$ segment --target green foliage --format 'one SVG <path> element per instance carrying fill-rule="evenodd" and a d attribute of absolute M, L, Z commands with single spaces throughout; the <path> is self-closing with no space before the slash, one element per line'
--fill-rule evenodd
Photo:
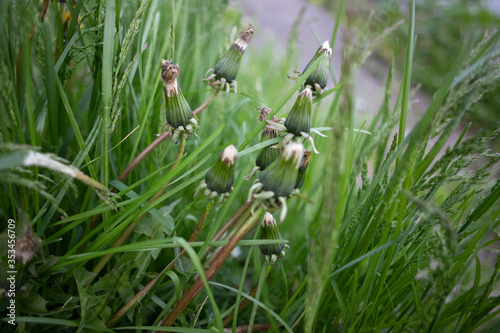
<path fill-rule="evenodd" d="M 457 56 L 448 54 L 449 64 L 446 73 L 418 71 L 422 49 L 399 42 L 409 53 L 402 58 L 394 44 L 383 105 L 366 127 L 370 134 L 357 130 L 367 121 L 355 115 L 356 73 L 371 51 L 362 44 L 371 37 L 347 25 L 345 53 L 339 85 L 326 88 L 323 97 L 313 99 L 312 127 L 328 129 L 329 138 L 315 140 L 320 154 L 311 156 L 300 196 L 288 198 L 288 213 L 279 230 L 284 239 L 259 240 L 258 230 L 240 242 L 212 280 L 209 275 L 213 254 L 251 221 L 256 221 L 262 209 L 258 208 L 252 218 L 246 203 L 251 182 L 245 180 L 262 148 L 279 143 L 280 138 L 259 142 L 264 123 L 258 121 L 257 107 L 271 106 L 273 115 L 286 115 L 308 75 L 320 65 L 316 60 L 296 83 L 287 80 L 295 56 L 292 46 L 285 59 L 275 59 L 272 45 L 246 49 L 237 78 L 239 94 L 218 96 L 199 115 L 198 138 L 191 137 L 184 143 L 164 141 L 138 164 L 127 177 L 119 176 L 141 151 L 153 143 L 165 119 L 165 104 L 160 73 L 161 58 L 172 60 L 182 68 L 178 80 L 187 101 L 193 110 L 213 95 L 201 80 L 232 42 L 231 27 L 239 31 L 249 22 L 241 22 L 241 14 L 221 1 L 83 1 L 69 2 L 19 0 L 5 5 L 1 18 L 0 107 L 0 216 L 15 220 L 18 241 L 32 229 L 40 245 L 27 265 L 16 263 L 16 328 L 3 321 L 1 331 L 99 331 L 156 329 L 200 275 L 203 290 L 186 305 L 170 332 L 200 332 L 247 325 L 275 332 L 455 331 L 468 332 L 493 328 L 498 322 L 500 261 L 496 257 L 500 219 L 498 170 L 500 155 L 486 147 L 500 132 L 500 125 L 494 122 L 471 136 L 460 121 L 488 93 L 498 91 L 498 33 L 470 40 Z M 233 190 L 227 200 L 212 203 L 204 196 L 193 197 L 196 187 L 229 143 L 239 147 Z M 411 111 L 410 79 L 418 72 L 439 81 L 428 110 L 407 134 L 406 114 Z M 290 247 L 285 258 L 276 259 L 281 268 L 267 266 L 258 247 L 286 242 Z M 390 88 L 395 70 L 405 71 L 397 103 L 392 105 Z M 418 6 L 407 19 L 410 42 L 421 31 Z M 0 265 L 7 267 L 7 224 L 0 235 Z M 232 215 L 237 222 L 220 241 L 212 241 Z M 24 163 L 29 151 L 44 156 L 43 163 Z M 73 179 L 55 165 L 82 172 Z M 202 219 L 197 241 L 186 242 Z M 0 287 L 7 288 L 5 269 L 0 273 Z M 40 6 L 49 6 L 42 23 L 39 18 Z M 10 299 L 2 294 L 0 304 L 4 310 Z M 117 194 L 110 196 L 97 180 Z M 495 253 L 494 264 L 486 254 Z M 260 38 L 257 24 L 254 39 Z M 452 133 L 460 133 L 453 143 Z"/>

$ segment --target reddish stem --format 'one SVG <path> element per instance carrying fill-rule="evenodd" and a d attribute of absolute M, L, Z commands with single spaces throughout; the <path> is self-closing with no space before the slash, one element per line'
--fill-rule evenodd
<path fill-rule="evenodd" d="M 260 216 L 265 211 L 260 207 L 257 212 L 247 220 L 230 241 L 223 249 L 219 256 L 215 259 L 213 263 L 205 272 L 205 276 L 207 281 L 211 280 L 215 274 L 220 268 L 226 259 L 242 238 L 249 232 Z M 183 296 L 181 299 L 170 313 L 166 314 L 161 324 L 163 326 L 171 326 L 186 307 L 197 295 L 200 292 L 204 285 L 202 278 L 200 277 Z"/>

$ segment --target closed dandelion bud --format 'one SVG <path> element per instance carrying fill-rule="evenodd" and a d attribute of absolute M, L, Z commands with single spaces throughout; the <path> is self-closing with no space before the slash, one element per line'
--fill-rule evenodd
<path fill-rule="evenodd" d="M 260 174 L 259 179 L 260 182 L 264 191 L 273 191 L 276 197 L 287 197 L 294 190 L 297 180 L 297 170 L 303 154 L 303 144 L 293 142 L 288 144 L 284 148 L 283 153 Z"/>
<path fill-rule="evenodd" d="M 300 94 L 288 115 L 284 124 L 288 132 L 297 135 L 301 135 L 301 133 L 309 133 L 311 128 L 312 120 L 312 92 L 310 88 L 306 87 Z"/>
<path fill-rule="evenodd" d="M 309 150 L 305 149 L 299 166 L 297 178 L 297 182 L 295 186 L 296 189 L 301 188 L 305 179 L 307 169 L 309 161 L 311 157 L 311 153 Z"/>
<path fill-rule="evenodd" d="M 205 177 L 205 181 L 207 189 L 211 191 L 219 194 L 228 193 L 230 192 L 234 183 L 234 167 L 236 162 L 237 156 L 237 149 L 232 145 L 228 145 L 223 151 L 213 167 L 206 173 Z"/>
<path fill-rule="evenodd" d="M 303 72 L 304 74 L 312 64 L 319 58 L 321 59 L 318 66 L 305 81 L 305 85 L 309 85 L 312 87 L 319 87 L 322 89 L 326 87 L 328 76 L 329 71 L 329 67 L 332 55 L 332 50 L 329 45 L 329 41 L 325 41 L 317 50 L 314 56 L 311 60 L 306 66 Z"/>
<path fill-rule="evenodd" d="M 266 169 L 268 166 L 280 156 L 280 150 L 275 148 L 271 148 L 271 146 L 265 146 L 261 151 L 258 156 L 256 160 L 256 165 L 262 170 Z M 263 142 L 278 136 L 278 132 L 272 129 L 264 128 L 262 135 L 261 142 Z"/>
<path fill-rule="evenodd" d="M 278 230 L 277 226 L 276 221 L 270 212 L 266 212 L 262 221 L 259 235 L 261 240 L 278 240 L 282 238 Z M 274 244 L 264 244 L 259 246 L 261 251 L 271 263 L 275 263 L 277 259 L 282 257 L 286 254 L 284 250 L 285 246 L 283 243 L 276 243 Z"/>
<path fill-rule="evenodd" d="M 246 48 L 252 40 L 253 34 L 253 30 L 254 26 L 250 24 L 250 25 L 241 32 L 236 40 L 224 54 L 220 60 L 219 60 L 214 68 L 214 74 L 216 75 L 216 79 L 225 79 L 226 82 L 230 82 L 236 79 L 237 74 L 239 69 L 241 58 Z"/>
<path fill-rule="evenodd" d="M 177 79 L 180 73 L 180 69 L 178 65 L 163 59 L 161 66 L 161 77 L 164 84 L 164 88 L 166 107 L 166 120 L 169 125 L 175 128 L 182 126 L 184 127 L 188 125 L 193 117 L 193 114 L 191 109 L 184 97 L 180 89 Z"/>

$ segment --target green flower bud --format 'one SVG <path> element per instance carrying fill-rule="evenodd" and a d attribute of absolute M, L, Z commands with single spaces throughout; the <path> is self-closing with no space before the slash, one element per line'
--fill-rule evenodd
<path fill-rule="evenodd" d="M 270 164 L 280 156 L 280 150 L 269 146 L 265 146 L 261 151 L 258 156 L 256 160 L 256 165 L 262 170 L 266 169 Z M 272 129 L 264 128 L 262 135 L 261 142 L 263 142 L 278 136 L 278 132 Z"/>
<path fill-rule="evenodd" d="M 259 179 L 260 182 L 264 191 L 273 191 L 276 197 L 287 197 L 294 190 L 297 180 L 298 169 L 303 153 L 303 144 L 293 142 L 288 144 L 284 148 L 283 153 L 260 174 Z"/>
<path fill-rule="evenodd" d="M 320 63 L 316 69 L 310 75 L 305 82 L 305 85 L 309 85 L 314 88 L 317 85 L 322 89 L 326 87 L 329 71 L 329 67 L 332 55 L 332 50 L 329 45 L 329 41 L 325 41 L 318 49 L 313 57 L 309 63 L 308 63 L 303 71 L 304 74 L 312 64 L 319 58 L 321 58 Z"/>
<path fill-rule="evenodd" d="M 219 60 L 214 68 L 214 73 L 216 76 L 216 81 L 224 78 L 226 82 L 230 82 L 236 79 L 237 74 L 239 69 L 241 58 L 246 48 L 252 40 L 253 34 L 253 30 L 254 26 L 250 24 L 250 25 L 241 32 L 236 40 L 224 54 L 220 60 Z"/>
<path fill-rule="evenodd" d="M 180 89 L 177 79 L 180 73 L 180 69 L 179 66 L 163 59 L 161 66 L 161 77 L 163 81 L 166 106 L 166 119 L 168 124 L 174 128 L 178 128 L 180 126 L 187 126 L 193 117 L 193 114 L 191 109 L 184 97 Z"/>
<path fill-rule="evenodd" d="M 297 182 L 295 186 L 296 189 L 301 188 L 305 179 L 307 169 L 309 161 L 311 157 L 311 153 L 309 150 L 305 149 L 299 166 L 297 178 Z"/>
<path fill-rule="evenodd" d="M 207 189 L 211 191 L 220 194 L 229 193 L 231 190 L 234 183 L 234 167 L 236 162 L 237 156 L 237 149 L 232 145 L 228 145 L 223 151 L 213 167 L 206 173 L 205 177 L 205 181 Z"/>
<path fill-rule="evenodd" d="M 263 240 L 278 240 L 282 238 L 278 230 L 276 222 L 273 216 L 268 212 L 265 213 L 260 229 L 259 238 Z M 286 254 L 284 250 L 285 246 L 283 243 L 276 243 L 274 244 L 264 244 L 259 246 L 261 251 L 271 263 L 275 263 L 277 259 L 282 257 Z"/>
<path fill-rule="evenodd" d="M 297 98 L 295 103 L 289 113 L 284 124 L 288 132 L 297 135 L 301 135 L 302 132 L 307 134 L 310 132 L 312 121 L 312 92 L 310 87 L 306 87 L 300 94 Z"/>

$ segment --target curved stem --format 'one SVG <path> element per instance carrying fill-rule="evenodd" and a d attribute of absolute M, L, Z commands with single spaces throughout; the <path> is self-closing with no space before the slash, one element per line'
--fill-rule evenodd
<path fill-rule="evenodd" d="M 151 152 L 170 136 L 170 132 L 167 131 L 159 136 L 136 157 L 134 159 L 123 171 L 119 176 L 117 179 L 121 181 L 125 180 L 127 177 L 136 166 Z"/>
<path fill-rule="evenodd" d="M 214 91 L 210 97 L 202 104 L 196 109 L 193 112 L 194 115 L 197 115 L 203 110 L 207 107 L 208 107 L 215 97 L 217 95 L 218 91 L 219 90 L 214 90 Z"/>
<path fill-rule="evenodd" d="M 214 261 L 212 265 L 205 271 L 205 276 L 207 281 L 211 280 L 212 278 L 222 265 L 241 239 L 249 232 L 260 217 L 264 212 L 264 208 L 259 208 L 255 213 L 255 214 L 248 219 L 224 248 L 218 257 Z M 204 280 L 200 277 L 183 296 L 181 299 L 170 313 L 166 314 L 161 324 L 163 326 L 171 326 L 177 318 L 191 301 L 194 299 L 204 286 Z"/>
<path fill-rule="evenodd" d="M 212 207 L 213 203 L 213 201 L 212 200 L 208 201 L 208 202 L 202 215 L 197 226 L 193 232 L 191 236 L 188 241 L 189 242 L 194 242 L 197 238 L 204 225 L 205 222 Z"/>
<path fill-rule="evenodd" d="M 170 132 L 167 131 L 159 136 L 148 146 L 140 153 L 134 159 L 122 172 L 117 179 L 121 181 L 125 180 L 134 168 L 150 153 L 164 141 L 170 136 Z M 206 101 L 193 111 L 193 114 L 196 115 L 209 106 L 217 94 L 215 90 L 210 97 Z"/>
<path fill-rule="evenodd" d="M 119 238 L 112 246 L 112 248 L 118 247 L 124 243 L 127 238 L 131 235 L 134 230 L 137 223 L 141 222 L 143 218 L 148 214 L 145 213 L 139 217 L 137 222 L 133 221 L 127 228 Z M 88 280 L 87 280 L 86 284 L 89 285 L 100 272 L 108 262 L 114 254 L 108 254 L 101 259 L 92 272 L 96 274 Z M 172 167 L 171 170 L 175 169 L 178 165 L 182 156 L 184 153 L 186 143 L 186 139 L 182 136 L 181 142 L 177 156 L 176 161 Z M 169 182 L 167 182 L 155 195 L 148 203 L 151 203 L 161 196 Z"/>
<path fill-rule="evenodd" d="M 175 259 L 161 272 L 156 276 L 145 286 L 129 301 L 112 316 L 106 323 L 106 325 L 108 328 L 113 326 L 116 322 L 141 299 L 145 296 L 157 281 L 161 275 L 170 270 L 174 268 L 177 258 L 173 258 Z M 191 242 L 196 240 L 197 236 L 203 225 L 206 219 L 213 204 L 213 201 L 209 201 L 195 231 L 194 231 L 189 240 Z M 241 207 L 236 214 L 231 217 L 229 221 L 230 221 L 237 216 L 242 216 L 237 213 L 241 211 Z M 185 254 L 185 249 L 180 253 L 179 257 Z M 248 206 L 243 205 L 242 208 L 247 207 Z"/>
<path fill-rule="evenodd" d="M 223 226 L 219 229 L 212 239 L 212 241 L 216 241 L 220 239 L 227 230 L 233 226 L 236 221 L 240 220 L 243 216 L 243 215 L 248 213 L 248 209 L 254 201 L 246 201 L 240 208 Z M 202 257 L 206 256 L 211 249 L 213 247 L 208 247 Z"/>
<path fill-rule="evenodd" d="M 182 136 L 180 145 L 178 153 L 176 157 L 176 160 L 171 169 L 171 171 L 175 169 L 179 164 L 181 160 L 181 158 L 184 153 L 187 139 L 183 136 Z M 160 197 L 164 192 L 167 186 L 170 182 L 169 180 L 155 195 L 150 201 L 150 203 L 154 201 Z"/>
<path fill-rule="evenodd" d="M 156 276 L 145 286 L 131 299 L 121 308 L 105 323 L 106 327 L 110 328 L 129 310 L 146 295 L 146 294 L 153 286 L 157 281 L 164 273 L 164 272 L 168 270 L 168 266 L 166 269 L 161 272 Z"/>

